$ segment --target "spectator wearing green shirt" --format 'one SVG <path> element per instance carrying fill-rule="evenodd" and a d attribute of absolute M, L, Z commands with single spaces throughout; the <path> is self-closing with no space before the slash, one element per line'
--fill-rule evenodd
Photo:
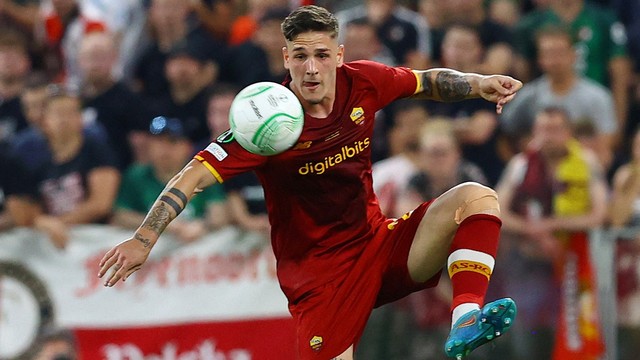
<path fill-rule="evenodd" d="M 136 228 L 143 220 L 147 212 L 172 176 L 182 168 L 192 157 L 194 152 L 192 144 L 187 136 L 180 120 L 173 118 L 155 117 L 150 124 L 150 137 L 148 147 L 150 164 L 134 164 L 126 170 L 116 202 L 113 223 L 126 228 Z M 225 197 L 222 185 L 217 185 L 208 188 L 195 195 L 181 214 L 167 229 L 171 233 L 181 241 L 188 242 L 196 240 L 211 230 L 218 229 L 226 224 Z"/>
<path fill-rule="evenodd" d="M 629 102 L 629 91 L 631 75 L 631 62 L 627 53 L 627 36 L 624 26 L 617 18 L 615 14 L 611 9 L 599 6 L 584 0 L 551 0 L 548 7 L 533 12 L 523 18 L 516 28 L 516 44 L 517 50 L 527 61 L 531 69 L 536 61 L 535 36 L 536 32 L 549 25 L 567 27 L 574 38 L 578 58 L 576 64 L 576 70 L 582 75 L 610 88 L 614 97 L 616 112 L 619 123 L 619 128 L 624 128 L 623 124 L 627 117 Z"/>

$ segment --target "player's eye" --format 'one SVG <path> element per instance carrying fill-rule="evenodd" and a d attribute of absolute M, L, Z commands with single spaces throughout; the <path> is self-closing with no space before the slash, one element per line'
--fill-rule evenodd
<path fill-rule="evenodd" d="M 294 59 L 300 60 L 304 60 L 306 57 L 306 55 L 302 54 L 296 54 L 295 56 L 294 54 Z"/>
<path fill-rule="evenodd" d="M 318 58 L 325 59 L 329 57 L 329 55 L 325 53 L 321 53 L 316 56 L 320 57 Z"/>

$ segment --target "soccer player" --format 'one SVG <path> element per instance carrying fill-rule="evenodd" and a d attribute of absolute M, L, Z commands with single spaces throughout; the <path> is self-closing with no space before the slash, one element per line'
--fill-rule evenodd
<path fill-rule="evenodd" d="M 343 62 L 345 48 L 337 42 L 338 23 L 333 15 L 320 6 L 304 6 L 293 11 L 281 24 L 286 43 L 283 50 L 284 66 L 290 73 L 284 83 L 297 95 L 305 111 L 305 125 L 297 146 L 276 156 L 264 157 L 247 152 L 228 133 L 197 154 L 167 185 L 133 236 L 108 251 L 100 262 L 99 277 L 106 276 L 105 287 L 125 279 L 142 266 L 161 233 L 198 190 L 246 171 L 255 170 L 263 185 L 270 219 L 272 243 L 277 261 L 277 274 L 297 327 L 297 347 L 300 359 L 353 359 L 353 350 L 374 307 L 402 298 L 412 292 L 436 285 L 443 266 L 447 267 L 453 284 L 452 329 L 444 349 L 449 356 L 459 358 L 502 333 L 511 323 L 516 313 L 515 303 L 507 298 L 484 305 L 484 297 L 493 268 L 501 223 L 497 196 L 493 189 L 474 183 L 460 184 L 434 200 L 425 203 L 398 219 L 383 217 L 372 189 L 371 164 L 371 143 L 374 113 L 396 99 L 413 96 L 446 101 L 480 97 L 496 103 L 497 112 L 513 98 L 522 83 L 508 76 L 467 74 L 447 69 L 414 70 L 400 67 L 395 68 L 369 61 Z"/>

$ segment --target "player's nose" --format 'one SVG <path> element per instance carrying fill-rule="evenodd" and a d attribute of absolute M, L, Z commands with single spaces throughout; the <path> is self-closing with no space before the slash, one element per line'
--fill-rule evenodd
<path fill-rule="evenodd" d="M 306 74 L 309 75 L 314 75 L 318 74 L 318 69 L 316 65 L 316 61 L 312 58 L 308 60 L 306 64 Z"/>

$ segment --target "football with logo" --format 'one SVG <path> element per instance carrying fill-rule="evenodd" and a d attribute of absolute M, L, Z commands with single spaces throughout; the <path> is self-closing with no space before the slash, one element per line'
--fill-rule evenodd
<path fill-rule="evenodd" d="M 302 131 L 304 123 L 304 114 L 302 106 L 294 93 L 285 86 L 272 82 L 259 82 L 250 85 L 241 90 L 234 99 L 230 109 L 229 120 L 231 131 L 237 142 L 246 150 L 253 153 L 266 156 L 276 155 L 291 148 L 297 141 Z"/>

